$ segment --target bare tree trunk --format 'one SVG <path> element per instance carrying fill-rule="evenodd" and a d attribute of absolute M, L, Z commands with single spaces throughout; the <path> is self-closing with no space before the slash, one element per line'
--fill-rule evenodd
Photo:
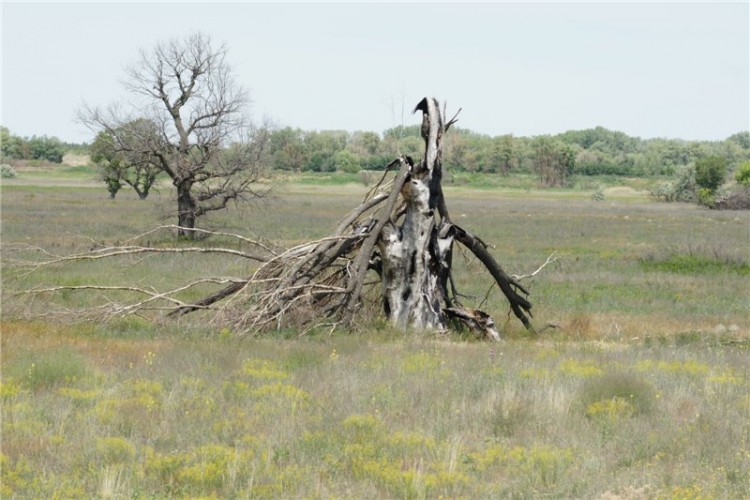
<path fill-rule="evenodd" d="M 178 212 L 178 235 L 192 240 L 195 236 L 194 231 L 190 231 L 195 228 L 195 224 L 197 208 L 195 200 L 191 193 L 192 183 L 184 181 L 176 184 L 177 190 Z"/>
<path fill-rule="evenodd" d="M 456 297 L 451 299 L 448 286 L 452 281 L 452 247 L 455 239 L 472 252 L 485 266 L 510 302 L 512 311 L 529 330 L 533 329 L 526 314 L 530 312 L 531 304 L 516 292 L 528 293 L 519 283 L 508 276 L 490 254 L 482 241 L 451 222 L 442 188 L 442 137 L 455 119 L 445 123 L 436 99 L 424 98 L 414 109 L 423 113 L 422 136 L 425 141 L 425 158 L 413 167 L 401 190 L 405 205 L 403 223 L 399 226 L 391 219 L 384 227 L 378 244 L 382 260 L 382 288 L 385 313 L 393 324 L 400 327 L 443 329 L 449 320 L 456 320 L 494 339 L 500 338 L 492 318 L 482 311 L 461 307 Z"/>
<path fill-rule="evenodd" d="M 449 264 L 446 258 L 452 248 L 453 236 L 442 230 L 448 219 L 436 221 L 435 207 L 444 206 L 440 184 L 442 164 L 441 144 L 444 127 L 437 100 L 424 98 L 414 110 L 422 109 L 423 113 L 422 135 L 426 143 L 424 159 L 413 167 L 401 190 L 401 194 L 405 202 L 404 222 L 399 226 L 390 219 L 383 229 L 378 245 L 382 261 L 382 279 L 383 301 L 385 312 L 393 324 L 401 328 L 412 327 L 419 329 L 443 329 L 445 325 L 442 306 L 448 299 L 444 280 L 439 279 Z"/>

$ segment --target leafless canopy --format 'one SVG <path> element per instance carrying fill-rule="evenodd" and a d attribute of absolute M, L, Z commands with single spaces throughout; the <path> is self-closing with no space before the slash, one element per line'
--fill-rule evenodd
<path fill-rule="evenodd" d="M 237 83 L 226 60 L 227 50 L 225 46 L 215 47 L 209 37 L 197 32 L 183 40 L 173 40 L 158 45 L 150 50 L 141 50 L 137 63 L 127 69 L 125 87 L 134 98 L 128 107 L 114 106 L 105 110 L 84 105 L 78 116 L 93 132 L 104 131 L 112 137 L 115 152 L 121 152 L 134 162 L 154 164 L 169 176 L 177 191 L 178 224 L 184 236 L 194 237 L 195 219 L 208 212 L 226 208 L 229 203 L 261 195 L 262 191 L 253 188 L 261 173 L 268 135 L 265 131 L 249 124 L 244 113 L 248 100 L 246 93 Z M 133 130 L 129 123 L 150 124 Z"/>

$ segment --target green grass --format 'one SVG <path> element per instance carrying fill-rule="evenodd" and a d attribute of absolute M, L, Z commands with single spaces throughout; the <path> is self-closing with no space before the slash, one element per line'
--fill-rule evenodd
<path fill-rule="evenodd" d="M 45 351 L 23 351 L 17 354 L 14 364 L 3 371 L 3 375 L 11 379 L 16 380 L 24 387 L 33 391 L 58 386 L 64 384 L 73 384 L 87 376 L 87 372 L 84 358 L 74 351 L 66 347 Z"/>
<path fill-rule="evenodd" d="M 494 246 L 492 252 L 509 273 L 531 273 L 554 250 L 564 259 L 531 282 L 535 326 L 557 325 L 532 338 L 509 316 L 505 300 L 493 290 L 483 308 L 494 315 L 506 340 L 498 345 L 476 341 L 471 335 L 401 332 L 385 325 L 374 306 L 353 333 L 284 331 L 261 337 L 238 337 L 200 315 L 176 321 L 155 315 L 155 321 L 134 317 L 105 322 L 58 314 L 119 299 L 117 295 L 74 292 L 23 300 L 13 292 L 45 284 L 148 284 L 163 288 L 206 274 L 244 276 L 253 270 L 244 260 L 183 255 L 86 262 L 23 274 L 16 263 L 42 258 L 35 246 L 60 254 L 89 250 L 95 242 L 118 242 L 173 219 L 159 215 L 172 208 L 168 189 L 144 201 L 125 191 L 110 201 L 105 190 L 79 173 L 27 176 L 2 184 L 2 438 L 0 496 L 11 498 L 178 497 L 537 498 L 747 498 L 750 494 L 750 379 L 747 262 L 749 237 L 746 213 L 707 211 L 694 206 L 655 203 L 629 189 L 612 188 L 602 201 L 593 201 L 585 188 L 547 192 L 532 187 L 445 185 L 453 219 Z M 267 204 L 218 214 L 202 222 L 205 227 L 265 237 L 288 245 L 324 236 L 367 192 L 362 182 L 317 181 L 281 184 Z M 481 302 L 492 282 L 477 263 L 458 251 L 454 258 L 458 289 Z M 167 232 L 148 237 L 154 246 L 184 245 Z M 227 238 L 209 238 L 198 245 L 238 245 Z"/>
<path fill-rule="evenodd" d="M 59 173 L 68 176 L 74 176 L 77 174 L 81 174 L 89 178 L 96 178 L 97 170 L 93 166 L 89 165 L 78 165 L 76 166 L 66 166 L 60 167 Z"/>
<path fill-rule="evenodd" d="M 735 273 L 739 275 L 746 275 L 750 274 L 750 264 L 744 262 L 699 255 L 677 254 L 671 254 L 663 258 L 655 258 L 650 256 L 641 260 L 641 265 L 645 271 L 653 271 L 683 274 L 705 274 L 728 273 Z"/>

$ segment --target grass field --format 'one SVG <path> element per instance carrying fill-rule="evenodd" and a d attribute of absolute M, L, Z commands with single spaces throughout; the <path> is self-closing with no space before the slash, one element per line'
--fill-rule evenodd
<path fill-rule="evenodd" d="M 13 293 L 40 284 L 133 283 L 169 286 L 188 275 L 246 275 L 250 265 L 238 260 L 164 256 L 47 269 L 25 277 L 14 266 L 15 260 L 40 258 L 33 246 L 63 254 L 90 248 L 97 241 L 118 242 L 172 220 L 161 215 L 172 208 L 167 187 L 143 202 L 125 191 L 114 201 L 79 168 L 41 173 L 25 172 L 2 184 L 2 455 L 2 498 L 237 498 L 254 497 L 435 498 L 439 497 L 598 498 L 746 498 L 750 496 L 750 219 L 747 212 L 714 212 L 687 205 L 654 203 L 641 193 L 637 179 L 624 188 L 607 183 L 602 202 L 590 198 L 595 185 L 550 192 L 473 179 L 445 187 L 452 215 L 494 247 L 494 256 L 512 274 L 530 273 L 554 251 L 563 258 L 560 266 L 548 268 L 530 284 L 536 325 L 557 324 L 533 338 L 509 317 L 507 305 L 495 290 L 483 307 L 494 315 L 506 340 L 496 345 L 465 335 L 393 331 L 376 317 L 365 319 L 354 334 L 285 331 L 260 337 L 238 337 L 198 316 L 179 322 L 127 318 L 107 323 L 58 318 L 58 314 L 108 299 L 73 293 L 28 302 Z M 325 235 L 364 194 L 364 185 L 308 178 L 280 183 L 268 203 L 221 214 L 204 222 L 217 229 L 261 236 L 287 245 Z M 481 301 L 492 283 L 469 257 L 456 259 L 459 290 Z M 180 245 L 165 235 L 151 244 Z"/>

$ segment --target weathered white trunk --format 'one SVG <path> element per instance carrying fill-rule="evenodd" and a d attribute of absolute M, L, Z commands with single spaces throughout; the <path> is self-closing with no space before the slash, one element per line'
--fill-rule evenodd
<path fill-rule="evenodd" d="M 445 329 L 445 317 L 442 309 L 447 300 L 444 280 L 440 279 L 442 269 L 447 268 L 446 258 L 451 249 L 453 237 L 440 231 L 441 226 L 449 222 L 436 220 L 437 195 L 443 191 L 434 189 L 440 181 L 441 157 L 441 142 L 443 131 L 443 122 L 437 102 L 433 99 L 424 99 L 417 108 L 423 111 L 422 135 L 426 144 L 424 160 L 411 168 L 410 175 L 400 192 L 405 203 L 404 221 L 399 225 L 391 220 L 384 227 L 378 242 L 382 263 L 382 290 L 385 312 L 393 324 L 401 328 L 412 327 L 416 329 Z"/>
<path fill-rule="evenodd" d="M 384 308 L 392 323 L 400 328 L 413 327 L 419 329 L 432 328 L 443 329 L 444 325 L 442 307 L 445 298 L 438 282 L 439 255 L 433 253 L 436 235 L 435 218 L 429 206 L 429 186 L 422 180 L 412 178 L 404 187 L 402 193 L 406 201 L 406 212 L 403 223 L 400 228 L 391 222 L 384 227 L 379 244 L 382 261 L 382 279 Z"/>

